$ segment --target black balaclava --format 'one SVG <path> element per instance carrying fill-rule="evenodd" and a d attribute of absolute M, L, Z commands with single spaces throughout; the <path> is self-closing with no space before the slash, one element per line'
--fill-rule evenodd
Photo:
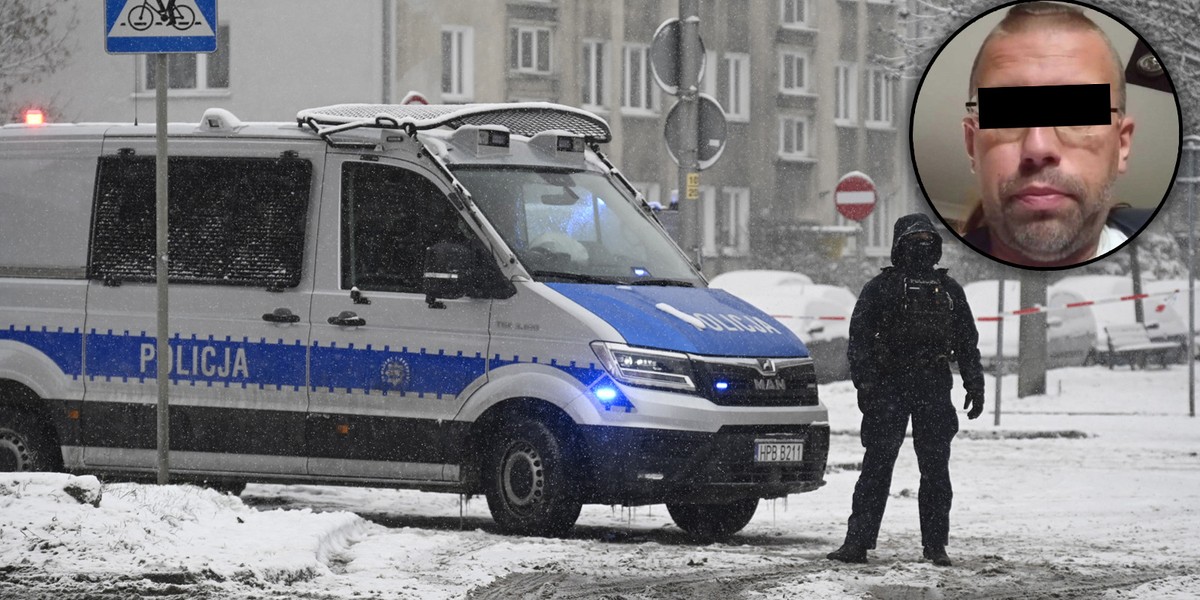
<path fill-rule="evenodd" d="M 900 217 L 895 223 L 891 259 L 893 265 L 907 272 L 929 272 L 940 259 L 942 252 L 942 241 L 929 218 L 925 214 L 915 213 Z"/>

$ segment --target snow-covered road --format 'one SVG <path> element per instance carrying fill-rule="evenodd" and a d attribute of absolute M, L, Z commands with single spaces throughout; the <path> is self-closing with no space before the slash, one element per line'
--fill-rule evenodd
<path fill-rule="evenodd" d="M 921 561 L 916 494 L 919 477 L 910 445 L 901 453 L 879 547 L 867 566 L 834 565 L 822 557 L 841 542 L 861 451 L 853 389 L 845 382 L 821 387 L 833 428 L 828 485 L 816 492 L 761 504 L 754 521 L 728 544 L 695 545 L 673 526 L 664 507 L 586 507 L 577 527 L 567 539 L 521 538 L 496 534 L 483 499 L 380 489 L 251 485 L 240 499 L 189 486 L 100 485 L 87 478 L 47 474 L 0 476 L 0 598 L 210 597 L 215 598 L 765 598 L 1200 598 L 1200 421 L 1187 417 L 1186 368 L 1177 366 L 1167 370 L 1130 371 L 1084 368 L 1050 371 L 1047 396 L 1016 399 L 1013 376 L 1005 379 L 1002 427 L 992 426 L 990 387 L 988 413 L 975 422 L 964 419 L 952 460 L 955 495 L 950 552 L 956 566 L 944 570 Z M 73 482 L 79 497 L 101 492 L 99 506 L 83 503 L 61 490 Z"/>

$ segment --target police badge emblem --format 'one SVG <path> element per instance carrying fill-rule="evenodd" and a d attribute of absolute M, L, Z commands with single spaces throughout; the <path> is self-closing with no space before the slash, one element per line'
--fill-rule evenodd
<path fill-rule="evenodd" d="M 403 390 L 409 381 L 411 374 L 411 369 L 407 361 L 400 357 L 391 357 L 384 362 L 381 368 L 381 378 L 384 385 L 385 389 L 396 390 Z"/>

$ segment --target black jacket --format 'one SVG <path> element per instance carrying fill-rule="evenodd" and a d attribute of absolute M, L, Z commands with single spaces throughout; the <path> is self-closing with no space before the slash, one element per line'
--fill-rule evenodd
<path fill-rule="evenodd" d="M 983 379 L 975 322 L 961 286 L 942 269 L 932 268 L 941 255 L 941 239 L 928 218 L 920 213 L 900 217 L 895 224 L 891 258 L 893 264 L 865 285 L 858 299 L 851 319 L 848 355 L 853 383 L 859 390 L 874 389 L 885 392 L 896 385 L 907 383 L 949 390 L 951 382 L 948 360 L 957 361 L 965 390 L 983 393 Z M 921 313 L 910 311 L 905 289 L 921 289 L 922 285 L 930 297 L 936 298 L 937 308 L 932 312 Z M 907 253 L 913 238 L 906 239 L 910 234 L 932 233 L 935 241 L 926 260 L 916 261 Z"/>

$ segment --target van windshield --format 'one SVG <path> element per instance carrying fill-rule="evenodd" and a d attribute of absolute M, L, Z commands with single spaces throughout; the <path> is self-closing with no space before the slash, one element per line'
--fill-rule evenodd
<path fill-rule="evenodd" d="M 592 172 L 457 167 L 453 173 L 471 193 L 477 205 L 536 280 L 643 285 L 703 286 L 702 279 L 673 244 L 627 194 L 622 193 L 606 176 Z"/>

